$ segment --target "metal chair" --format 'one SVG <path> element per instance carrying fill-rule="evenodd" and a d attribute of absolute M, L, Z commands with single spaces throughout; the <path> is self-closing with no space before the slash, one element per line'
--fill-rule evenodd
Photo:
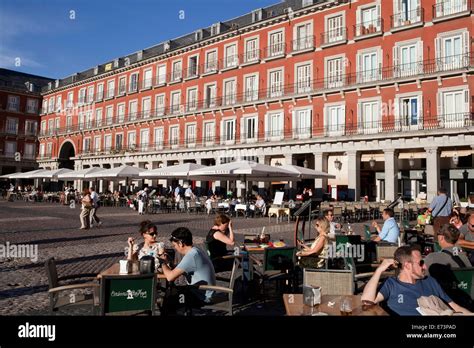
<path fill-rule="evenodd" d="M 303 269 L 303 285 L 315 287 L 320 286 L 323 293 L 329 295 L 353 295 L 355 289 L 352 270 L 339 270 L 317 269 Z"/>
<path fill-rule="evenodd" d="M 376 247 L 377 262 L 380 262 L 384 260 L 382 259 L 393 258 L 394 254 L 397 249 L 398 249 L 398 245 L 384 245 L 379 243 Z"/>
<path fill-rule="evenodd" d="M 80 283 L 72 284 L 60 284 L 60 281 L 84 278 L 95 278 L 97 274 L 78 274 L 61 277 L 58 277 L 58 275 L 55 258 L 48 258 L 45 263 L 45 268 L 48 278 L 49 286 L 48 293 L 50 301 L 50 311 L 52 313 L 62 308 L 77 306 L 81 305 L 92 306 L 93 312 L 96 313 L 99 302 L 99 284 L 95 282 Z M 70 292 L 77 289 L 92 290 L 92 294 L 75 295 Z M 60 294 L 65 292 L 69 292 L 69 296 L 60 296 Z"/>

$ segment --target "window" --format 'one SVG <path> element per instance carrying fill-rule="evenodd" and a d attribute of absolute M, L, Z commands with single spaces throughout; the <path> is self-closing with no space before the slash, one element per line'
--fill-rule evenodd
<path fill-rule="evenodd" d="M 214 51 L 206 52 L 205 71 L 204 70 L 205 73 L 216 72 L 217 70 L 217 50 L 212 50 Z"/>
<path fill-rule="evenodd" d="M 161 126 L 160 128 L 155 128 L 154 131 L 154 137 L 155 149 L 158 150 L 162 149 L 163 148 L 164 138 L 164 130 Z"/>
<path fill-rule="evenodd" d="M 105 135 L 104 140 L 104 149 L 107 153 L 108 152 L 112 150 L 112 135 Z"/>
<path fill-rule="evenodd" d="M 38 109 L 38 100 L 36 99 L 32 99 L 28 98 L 27 101 L 27 113 L 33 113 L 33 114 L 37 113 Z"/>
<path fill-rule="evenodd" d="M 359 105 L 360 110 L 359 126 L 359 130 L 364 134 L 373 134 L 378 133 L 379 127 L 379 122 L 380 106 L 379 101 L 368 101 L 366 102 L 361 102 Z"/>
<path fill-rule="evenodd" d="M 346 34 L 344 16 L 343 14 L 332 16 L 326 18 L 326 32 L 324 36 L 324 42 L 325 44 L 337 42 L 344 40 L 346 40 Z"/>
<path fill-rule="evenodd" d="M 104 92 L 104 84 L 102 83 L 97 85 L 97 101 L 99 101 L 103 100 Z"/>
<path fill-rule="evenodd" d="M 87 103 L 92 103 L 94 100 L 94 86 L 89 86 L 87 90 Z"/>
<path fill-rule="evenodd" d="M 122 150 L 123 146 L 123 134 L 116 134 L 115 137 L 115 149 L 118 151 Z"/>
<path fill-rule="evenodd" d="M 234 79 L 230 80 L 224 81 L 224 105 L 231 105 L 235 104 L 236 88 L 236 81 L 237 80 Z"/>
<path fill-rule="evenodd" d="M 172 80 L 173 82 L 180 81 L 182 77 L 182 62 L 180 61 L 174 61 L 172 65 Z"/>
<path fill-rule="evenodd" d="M 345 57 L 337 57 L 335 58 L 331 58 L 327 59 L 326 64 L 326 68 L 327 74 L 326 78 L 327 82 L 326 88 L 337 88 L 343 86 L 344 76 L 344 65 Z"/>
<path fill-rule="evenodd" d="M 235 141 L 235 119 L 228 119 L 226 120 L 222 120 L 221 123 L 221 143 L 229 144 L 230 143 L 234 143 Z"/>
<path fill-rule="evenodd" d="M 269 34 L 269 43 L 268 56 L 269 58 L 281 55 L 285 53 L 284 33 L 282 29 L 281 31 L 274 32 Z"/>
<path fill-rule="evenodd" d="M 24 158 L 29 159 L 34 159 L 35 157 L 35 144 L 25 143 L 24 148 Z"/>
<path fill-rule="evenodd" d="M 119 89 L 118 91 L 119 95 L 124 95 L 126 92 L 126 77 L 124 76 L 119 78 Z"/>
<path fill-rule="evenodd" d="M 330 105 L 325 108 L 326 113 L 325 118 L 325 122 L 326 126 L 325 127 L 326 135 L 333 136 L 341 136 L 345 134 L 345 105 Z"/>
<path fill-rule="evenodd" d="M 357 75 L 358 79 L 358 83 L 363 83 L 376 81 L 381 79 L 381 65 L 379 62 L 379 50 L 374 50 L 376 51 L 372 51 L 360 53 L 357 54 L 358 66 L 358 73 Z"/>
<path fill-rule="evenodd" d="M 198 76 L 198 56 L 193 56 L 188 58 L 188 66 L 187 77 L 189 78 Z"/>
<path fill-rule="evenodd" d="M 262 20 L 262 9 L 259 9 L 252 11 L 252 23 L 254 23 Z"/>
<path fill-rule="evenodd" d="M 41 109 L 42 114 L 43 114 L 47 113 L 48 109 L 47 111 L 48 103 L 46 99 L 43 99 L 42 106 L 42 111 Z"/>
<path fill-rule="evenodd" d="M 165 111 L 165 95 L 163 94 L 159 94 L 161 95 L 156 95 L 155 104 L 156 114 L 157 116 L 161 116 L 164 115 Z"/>
<path fill-rule="evenodd" d="M 459 13 L 464 12 L 469 10 L 468 4 L 468 0 L 437 0 L 435 7 L 435 17 L 437 18 L 452 15 Z"/>
<path fill-rule="evenodd" d="M 254 101 L 258 100 L 258 75 L 250 75 L 245 77 L 244 90 L 244 99 L 247 103 L 249 101 Z"/>
<path fill-rule="evenodd" d="M 125 119 L 125 104 L 123 103 L 117 105 L 117 122 L 119 123 L 123 123 Z"/>
<path fill-rule="evenodd" d="M 73 92 L 68 92 L 67 96 L 66 107 L 66 108 L 70 109 L 68 108 L 73 108 L 74 105 L 73 102 L 74 95 Z"/>
<path fill-rule="evenodd" d="M 357 18 L 356 32 L 355 35 L 358 36 L 373 34 L 381 31 L 380 9 L 380 5 L 376 5 L 368 7 L 362 8 L 359 7 L 356 14 Z"/>
<path fill-rule="evenodd" d="M 54 97 L 52 97 L 49 99 L 48 108 L 48 113 L 52 113 L 54 110 L 54 101 L 55 101 Z M 85 90 L 84 91 L 85 93 Z"/>
<path fill-rule="evenodd" d="M 252 142 L 257 141 L 257 136 L 258 132 L 257 128 L 258 124 L 258 121 L 256 116 L 251 116 L 253 117 L 246 117 L 241 120 L 241 125 L 242 129 L 241 133 L 242 139 L 245 142 Z"/>
<path fill-rule="evenodd" d="M 157 71 L 157 85 L 162 85 L 166 83 L 166 65 L 159 65 Z"/>
<path fill-rule="evenodd" d="M 106 109 L 106 123 L 107 125 L 111 125 L 113 122 L 113 106 L 107 106 Z"/>
<path fill-rule="evenodd" d="M 69 132 L 71 130 L 72 126 L 72 116 L 67 116 L 66 121 L 66 131 Z"/>
<path fill-rule="evenodd" d="M 48 143 L 47 145 L 47 149 L 46 156 L 48 157 L 52 156 L 52 143 Z"/>
<path fill-rule="evenodd" d="M 48 122 L 48 134 L 51 135 L 54 133 L 54 119 L 49 119 Z M 80 114 L 79 116 L 81 116 Z"/>
<path fill-rule="evenodd" d="M 205 90 L 205 105 L 207 108 L 211 108 L 216 106 L 216 85 L 214 84 L 210 85 L 206 85 Z"/>
<path fill-rule="evenodd" d="M 449 89 L 451 90 L 441 91 L 438 94 L 438 117 L 444 118 L 444 126 L 447 128 L 458 128 L 466 126 L 464 121 L 468 121 L 467 114 L 469 111 L 469 101 L 470 97 L 468 89 Z"/>
<path fill-rule="evenodd" d="M 115 89 L 115 80 L 111 80 L 107 82 L 107 98 L 112 98 L 114 97 Z"/>
<path fill-rule="evenodd" d="M 441 35 L 435 41 L 437 61 L 438 65 L 437 68 L 441 71 L 446 71 L 463 68 L 469 66 L 469 61 L 470 39 L 469 34 L 466 30 L 465 32 L 447 36 Z"/>
<path fill-rule="evenodd" d="M 203 137 L 206 144 L 210 144 L 214 143 L 215 135 L 215 123 L 213 122 L 205 122 L 204 125 L 204 135 Z"/>
<path fill-rule="evenodd" d="M 86 129 L 88 129 L 92 128 L 92 111 L 87 111 L 85 115 L 85 125 Z M 59 122 L 59 119 L 56 120 Z"/>
<path fill-rule="evenodd" d="M 148 118 L 150 117 L 151 103 L 151 98 L 146 98 L 142 99 L 142 114 L 143 118 Z"/>
<path fill-rule="evenodd" d="M 96 123 L 96 127 L 101 127 L 102 125 L 102 109 L 96 109 L 96 115 L 95 119 Z"/>
<path fill-rule="evenodd" d="M 148 151 L 149 141 L 149 129 L 142 129 L 140 132 L 140 151 L 144 152 L 147 151 Z"/>
<path fill-rule="evenodd" d="M 399 126 L 401 126 L 403 130 L 418 129 L 418 127 L 421 123 L 421 110 L 422 112 L 421 104 L 421 96 L 408 96 L 399 98 L 397 115 L 398 117 L 397 128 L 400 129 Z"/>
<path fill-rule="evenodd" d="M 45 144 L 40 144 L 40 152 L 39 150 L 40 157 L 44 157 L 45 153 Z"/>
<path fill-rule="evenodd" d="M 6 132 L 9 134 L 17 134 L 18 132 L 18 119 L 16 118 L 7 118 L 6 125 Z"/>
<path fill-rule="evenodd" d="M 293 131 L 294 137 L 301 139 L 311 137 L 312 113 L 311 109 L 300 109 L 294 111 L 293 118 Z"/>
<path fill-rule="evenodd" d="M 60 95 L 59 94 L 56 98 L 56 112 L 61 112 L 62 108 L 62 96 Z"/>
<path fill-rule="evenodd" d="M 268 97 L 272 98 L 275 97 L 279 97 L 283 95 L 283 70 L 279 69 L 281 70 L 277 70 L 271 71 L 269 73 L 269 93 Z"/>
<path fill-rule="evenodd" d="M 43 135 L 47 134 L 46 129 L 47 129 L 46 126 L 46 121 L 42 121 L 41 124 L 41 131 L 40 129 L 41 135 Z"/>
<path fill-rule="evenodd" d="M 36 121 L 26 120 L 25 123 L 25 135 L 31 135 L 35 136 L 37 132 L 37 123 Z"/>
<path fill-rule="evenodd" d="M 135 100 L 129 102 L 129 121 L 131 121 L 136 120 L 137 116 L 138 106 L 138 102 Z"/>
<path fill-rule="evenodd" d="M 268 140 L 279 140 L 283 138 L 284 120 L 282 112 L 278 112 L 274 113 L 270 113 L 266 115 L 265 130 L 265 138 Z"/>
<path fill-rule="evenodd" d="M 97 153 L 98 152 L 101 150 L 101 137 L 99 136 L 94 138 L 94 149 Z"/>
<path fill-rule="evenodd" d="M 151 88 L 152 84 L 152 69 L 148 69 L 144 71 L 144 75 L 143 84 L 142 88 L 144 89 Z"/>
<path fill-rule="evenodd" d="M 393 27 L 395 28 L 413 24 L 421 21 L 421 13 L 420 0 L 394 0 L 394 6 Z"/>
<path fill-rule="evenodd" d="M 179 141 L 179 126 L 172 126 L 169 128 L 170 134 L 170 144 L 172 148 L 174 148 L 178 147 Z"/>
<path fill-rule="evenodd" d="M 88 153 L 90 152 L 90 148 L 91 140 L 90 138 L 84 138 L 83 145 L 83 153 Z"/>
<path fill-rule="evenodd" d="M 17 142 L 11 141 L 5 141 L 5 156 L 8 157 L 14 157 L 17 150 Z"/>
<path fill-rule="evenodd" d="M 237 44 L 232 44 L 225 47 L 225 60 L 224 58 L 225 64 L 225 68 L 229 68 L 236 67 L 238 64 L 237 48 Z"/>
<path fill-rule="evenodd" d="M 136 92 L 138 88 L 138 73 L 134 73 L 130 75 L 129 86 L 129 93 L 134 92 Z"/>
<path fill-rule="evenodd" d="M 193 111 L 197 109 L 197 88 L 191 88 L 193 89 L 188 89 L 187 94 L 187 110 L 189 111 Z"/>
<path fill-rule="evenodd" d="M 195 146 L 196 142 L 196 124 L 188 124 L 186 127 L 186 143 L 188 147 L 190 147 Z"/>
<path fill-rule="evenodd" d="M 79 104 L 80 105 L 84 104 L 86 101 L 86 88 L 83 88 L 79 90 L 78 100 Z"/>
<path fill-rule="evenodd" d="M 136 133 L 134 130 L 133 132 L 129 132 L 127 135 L 127 145 L 129 150 L 135 150 L 136 146 Z"/>
<path fill-rule="evenodd" d="M 180 103 L 181 93 L 180 91 L 176 91 L 171 93 L 171 113 L 176 113 L 180 112 Z"/>
<path fill-rule="evenodd" d="M 311 64 L 304 64 L 296 67 L 296 81 L 297 93 L 305 93 L 311 91 L 312 81 L 312 72 Z"/>
<path fill-rule="evenodd" d="M 250 39 L 245 42 L 245 46 L 244 63 L 250 62 L 254 62 L 259 60 L 259 51 L 258 38 L 254 38 Z"/>
<path fill-rule="evenodd" d="M 60 118 L 56 118 L 55 121 L 55 129 L 57 132 L 60 128 Z"/>
<path fill-rule="evenodd" d="M 395 76 L 398 77 L 412 76 L 423 72 L 422 56 L 423 48 L 423 44 L 420 40 L 418 42 L 400 45 L 394 47 L 394 66 Z"/>
<path fill-rule="evenodd" d="M 300 51 L 314 48 L 314 37 L 312 31 L 312 23 L 304 23 L 295 27 L 294 36 L 295 38 L 293 42 L 293 51 Z"/>

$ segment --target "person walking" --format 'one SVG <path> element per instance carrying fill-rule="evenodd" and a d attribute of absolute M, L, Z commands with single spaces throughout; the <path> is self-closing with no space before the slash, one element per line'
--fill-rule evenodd
<path fill-rule="evenodd" d="M 81 225 L 80 229 L 89 229 L 90 227 L 90 212 L 92 208 L 92 202 L 89 189 L 87 187 L 83 190 L 81 202 L 82 204 L 80 217 Z"/>
<path fill-rule="evenodd" d="M 138 209 L 139 215 L 144 215 L 144 209 L 147 205 L 148 199 L 148 188 L 144 188 L 144 189 L 138 196 Z"/>
<path fill-rule="evenodd" d="M 98 216 L 97 215 L 97 211 L 99 207 L 99 203 L 100 199 L 94 187 L 90 187 L 90 194 L 91 198 L 92 208 L 90 211 L 90 226 L 92 227 L 95 221 L 96 227 L 100 228 L 102 224 L 102 223 Z"/>
<path fill-rule="evenodd" d="M 438 233 L 439 228 L 444 224 L 449 224 L 450 218 L 452 211 L 452 201 L 447 194 L 447 190 L 441 186 L 438 190 L 438 195 L 432 201 L 428 210 L 432 217 L 432 222 L 435 233 Z"/>

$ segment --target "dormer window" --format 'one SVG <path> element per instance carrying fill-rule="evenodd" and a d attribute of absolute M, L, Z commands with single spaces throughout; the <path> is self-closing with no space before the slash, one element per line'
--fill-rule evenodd
<path fill-rule="evenodd" d="M 257 9 L 252 12 L 252 22 L 254 23 L 262 20 L 262 9 Z"/>
<path fill-rule="evenodd" d="M 211 34 L 212 36 L 220 34 L 221 24 L 222 23 L 216 23 L 211 26 Z"/>
<path fill-rule="evenodd" d="M 197 30 L 195 33 L 195 41 L 199 41 L 202 40 L 203 36 L 203 31 L 201 30 Z"/>
<path fill-rule="evenodd" d="M 308 6 L 313 5 L 313 0 L 302 0 L 302 7 L 304 7 Z"/>

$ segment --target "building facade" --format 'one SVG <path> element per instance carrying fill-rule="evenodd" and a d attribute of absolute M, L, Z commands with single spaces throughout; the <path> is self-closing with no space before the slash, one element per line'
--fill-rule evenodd
<path fill-rule="evenodd" d="M 5 69 L 0 69 L 0 175 L 32 170 L 38 167 L 36 160 L 39 142 L 37 138 L 40 120 L 40 112 L 42 100 L 41 89 L 43 87 L 52 80 L 43 77 L 27 74 Z"/>
<path fill-rule="evenodd" d="M 338 0 L 332 1 L 289 0 L 207 28 L 53 82 L 44 90 L 38 163 L 45 168 L 67 167 L 79 169 L 95 166 L 108 168 L 125 163 L 145 168 L 153 168 L 191 161 L 207 165 L 238 159 L 250 159 L 269 164 L 282 163 L 304 165 L 336 175 L 336 179 L 317 180 L 314 185 L 338 199 L 357 200 L 363 195 L 372 200 L 393 200 L 399 193 L 414 198 L 423 191 L 432 199 L 440 185 L 464 198 L 474 189 L 473 151 L 474 147 L 473 79 L 474 63 L 472 52 L 473 17 L 471 0 Z"/>

